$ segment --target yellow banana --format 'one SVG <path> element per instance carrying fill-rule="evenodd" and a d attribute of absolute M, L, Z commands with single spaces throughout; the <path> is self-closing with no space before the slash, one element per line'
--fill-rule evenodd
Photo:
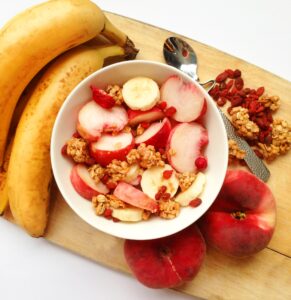
<path fill-rule="evenodd" d="M 7 23 L 0 31 L 0 89 L 1 93 L 0 102 L 0 166 L 2 165 L 8 131 L 12 115 L 16 104 L 20 96 L 24 89 L 33 77 L 51 60 L 67 50 L 91 39 L 101 33 L 108 36 L 113 43 L 122 46 L 128 50 L 133 45 L 128 38 L 111 24 L 110 27 L 110 34 L 107 34 L 107 28 L 105 24 L 110 23 L 105 17 L 102 11 L 95 4 L 88 0 L 51 0 L 31 8 L 16 16 Z M 136 55 L 137 51 L 129 51 L 132 58 Z"/>
<path fill-rule="evenodd" d="M 125 52 L 123 48 L 117 45 L 95 46 L 89 46 L 81 45 L 69 51 L 58 58 L 48 67 L 34 89 L 22 115 L 17 128 L 9 165 L 7 182 L 8 188 L 8 195 L 10 208 L 14 218 L 30 235 L 37 237 L 43 235 L 47 223 L 49 200 L 49 189 L 52 177 L 49 152 L 51 135 L 53 124 L 59 109 L 66 97 L 79 82 L 90 74 L 103 66 L 104 59 L 108 57 L 124 55 Z"/>

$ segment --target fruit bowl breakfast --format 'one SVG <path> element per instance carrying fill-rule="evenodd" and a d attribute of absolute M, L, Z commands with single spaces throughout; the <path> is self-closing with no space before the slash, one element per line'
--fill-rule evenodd
<path fill-rule="evenodd" d="M 214 201 L 222 185 L 226 173 L 228 158 L 228 148 L 226 132 L 220 115 L 214 103 L 201 86 L 178 70 L 160 63 L 147 61 L 133 61 L 114 64 L 94 73 L 81 82 L 67 98 L 58 115 L 54 126 L 51 143 L 51 158 L 54 176 L 61 193 L 68 204 L 82 219 L 97 229 L 118 237 L 140 240 L 152 239 L 170 235 L 183 229 L 193 223 L 202 216 Z"/>

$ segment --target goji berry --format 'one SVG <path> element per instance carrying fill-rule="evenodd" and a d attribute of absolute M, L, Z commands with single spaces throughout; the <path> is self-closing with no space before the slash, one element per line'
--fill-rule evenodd
<path fill-rule="evenodd" d="M 189 206 L 193 207 L 194 208 L 199 206 L 202 202 L 203 201 L 199 198 L 198 198 L 191 200 L 189 204 Z"/>
<path fill-rule="evenodd" d="M 108 208 L 106 208 L 103 214 L 105 216 L 103 217 L 110 218 L 111 218 L 112 214 L 112 210 Z"/>
<path fill-rule="evenodd" d="M 160 200 L 162 196 L 162 193 L 158 192 L 155 194 L 155 200 Z"/>
<path fill-rule="evenodd" d="M 207 159 L 205 157 L 201 156 L 199 157 L 195 160 L 195 164 L 198 170 L 203 170 L 207 168 L 208 162 L 207 164 Z"/>
<path fill-rule="evenodd" d="M 73 132 L 75 133 L 71 136 L 74 138 L 80 138 L 81 136 L 77 130 L 76 132 Z"/>
<path fill-rule="evenodd" d="M 226 84 L 226 89 L 228 90 L 233 86 L 234 80 L 233 79 L 229 80 Z"/>
<path fill-rule="evenodd" d="M 217 105 L 221 107 L 225 105 L 227 101 L 225 97 L 220 97 L 217 102 Z"/>
<path fill-rule="evenodd" d="M 235 69 L 237 70 L 234 70 L 234 75 L 233 73 L 234 78 L 242 77 L 241 76 L 241 71 L 239 69 Z"/>
<path fill-rule="evenodd" d="M 227 72 L 223 72 L 216 77 L 216 82 L 219 83 L 220 83 L 226 80 L 228 76 L 228 73 Z"/>
<path fill-rule="evenodd" d="M 164 179 L 168 179 L 172 176 L 173 172 L 173 170 L 165 170 L 163 173 L 163 177 Z"/>
<path fill-rule="evenodd" d="M 228 69 L 224 71 L 228 74 L 229 79 L 230 78 L 234 78 L 234 71 L 230 69 Z"/>
<path fill-rule="evenodd" d="M 244 84 L 244 82 L 242 78 L 240 77 L 239 77 L 235 79 L 235 86 L 237 90 L 241 90 L 243 88 Z"/>
<path fill-rule="evenodd" d="M 109 178 L 110 177 L 106 174 L 101 178 L 101 182 L 105 184 L 108 182 Z"/>
<path fill-rule="evenodd" d="M 168 117 L 172 117 L 176 112 L 177 111 L 175 107 L 172 106 L 168 108 L 165 110 L 165 116 Z"/>
<path fill-rule="evenodd" d="M 63 156 L 67 156 L 67 144 L 66 144 L 64 145 L 63 145 L 61 149 L 61 153 Z"/>
<path fill-rule="evenodd" d="M 223 82 L 220 83 L 219 87 L 220 91 L 224 90 L 226 88 L 226 84 L 224 80 Z"/>
<path fill-rule="evenodd" d="M 143 122 L 140 124 L 142 128 L 147 129 L 150 125 L 150 123 L 148 122 Z"/>
<path fill-rule="evenodd" d="M 162 194 L 166 192 L 167 188 L 167 187 L 163 185 L 159 188 L 158 192 L 162 193 Z"/>
<path fill-rule="evenodd" d="M 254 151 L 257 156 L 261 159 L 263 159 L 264 158 L 262 154 L 263 153 L 260 153 L 256 148 Z"/>
<path fill-rule="evenodd" d="M 263 87 L 259 87 L 256 91 L 257 96 L 259 97 L 263 95 L 265 90 L 265 88 Z"/>
<path fill-rule="evenodd" d="M 107 188 L 110 189 L 115 189 L 117 185 L 116 183 L 111 181 L 107 181 L 106 184 Z"/>
<path fill-rule="evenodd" d="M 162 200 L 166 201 L 170 199 L 171 198 L 171 194 L 169 193 L 164 193 L 161 198 Z"/>
<path fill-rule="evenodd" d="M 160 108 L 162 110 L 163 110 L 167 107 L 167 103 L 164 101 L 161 102 L 157 104 L 157 107 Z"/>

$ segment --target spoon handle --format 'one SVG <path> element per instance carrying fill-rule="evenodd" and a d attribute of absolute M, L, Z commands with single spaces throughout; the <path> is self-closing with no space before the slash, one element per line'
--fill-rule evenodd
<path fill-rule="evenodd" d="M 216 83 L 216 81 L 212 79 L 205 82 L 201 82 L 203 83 L 199 82 L 199 84 L 208 92 L 213 88 Z"/>

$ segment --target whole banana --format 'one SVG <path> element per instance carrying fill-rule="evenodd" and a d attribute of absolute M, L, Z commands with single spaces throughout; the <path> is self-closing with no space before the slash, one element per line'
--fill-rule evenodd
<path fill-rule="evenodd" d="M 1 93 L 0 98 L 0 166 L 2 165 L 8 131 L 12 115 L 16 104 L 20 96 L 24 89 L 30 81 L 46 64 L 59 55 L 69 49 L 85 42 L 96 36 L 101 32 L 106 36 L 115 44 L 122 46 L 129 52 L 129 56 L 134 57 L 137 53 L 134 48 L 132 42 L 107 19 L 97 5 L 88 0 L 52 0 L 33 7 L 16 16 L 7 23 L 0 31 L 0 89 Z"/>
<path fill-rule="evenodd" d="M 89 46 L 81 45 L 71 50 L 57 58 L 47 69 L 32 92 L 18 125 L 15 136 L 8 171 L 7 180 L 9 204 L 12 213 L 17 223 L 21 225 L 31 235 L 37 237 L 43 235 L 47 223 L 50 192 L 50 185 L 52 177 L 50 158 L 50 141 L 53 125 L 60 106 L 71 91 L 79 82 L 93 72 L 102 67 L 105 58 L 115 56 L 121 56 L 125 54 L 124 48 L 117 45 L 95 46 Z"/>

